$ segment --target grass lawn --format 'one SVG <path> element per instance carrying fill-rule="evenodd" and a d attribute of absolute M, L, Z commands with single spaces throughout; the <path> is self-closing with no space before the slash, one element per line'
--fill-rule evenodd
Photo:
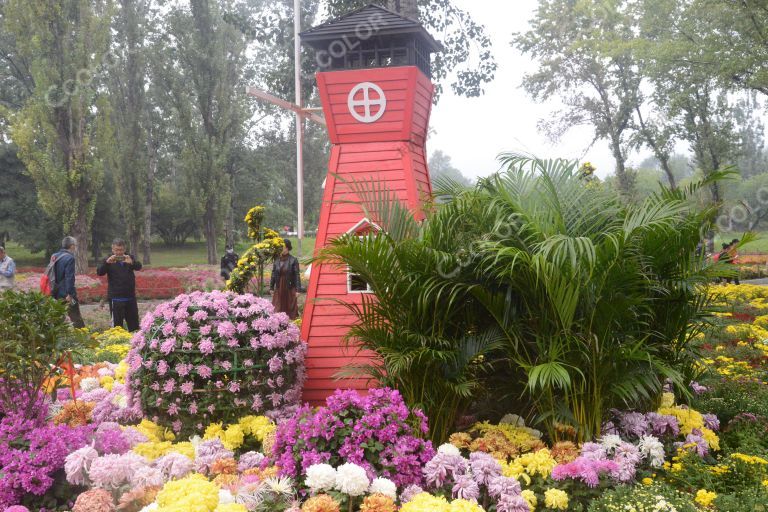
<path fill-rule="evenodd" d="M 189 242 L 181 246 L 169 246 L 159 242 L 152 244 L 152 267 L 183 267 L 193 264 L 207 264 L 206 246 L 204 241 L 199 242 Z M 25 267 L 44 267 L 47 263 L 43 253 L 32 254 L 25 248 L 20 246 L 13 242 L 8 242 L 7 248 L 8 255 L 12 257 L 18 266 Z M 302 246 L 302 260 L 309 256 L 314 248 L 315 238 L 304 238 Z M 236 252 L 241 256 L 250 245 L 243 243 L 236 246 Z M 298 241 L 295 237 L 290 239 L 293 246 L 293 254 L 298 257 Z M 219 247 L 219 256 L 223 255 L 223 247 Z"/>

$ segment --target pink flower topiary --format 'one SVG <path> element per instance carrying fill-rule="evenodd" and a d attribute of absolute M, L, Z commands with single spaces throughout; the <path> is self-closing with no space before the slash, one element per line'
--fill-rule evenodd
<path fill-rule="evenodd" d="M 184 437 L 199 433 L 195 426 L 219 422 L 232 423 L 245 414 L 263 414 L 276 418 L 290 416 L 298 408 L 305 375 L 304 362 L 307 345 L 300 340 L 298 327 L 283 313 L 276 313 L 270 302 L 249 294 L 241 295 L 230 292 L 213 291 L 180 295 L 172 301 L 161 304 L 143 318 L 140 331 L 134 336 L 128 358 L 129 369 L 126 381 L 130 407 L 140 407 L 145 417 L 152 418 Z"/>

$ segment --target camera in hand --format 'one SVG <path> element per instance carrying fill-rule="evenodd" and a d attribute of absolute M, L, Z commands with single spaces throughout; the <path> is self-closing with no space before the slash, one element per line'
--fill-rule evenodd
<path fill-rule="evenodd" d="M 116 256 L 113 256 L 115 261 L 120 262 L 125 261 L 126 257 L 125 255 L 119 255 L 121 256 L 114 255 Z"/>

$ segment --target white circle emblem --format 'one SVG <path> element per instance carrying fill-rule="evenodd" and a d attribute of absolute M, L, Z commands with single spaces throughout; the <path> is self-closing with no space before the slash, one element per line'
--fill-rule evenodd
<path fill-rule="evenodd" d="M 350 92 L 348 98 L 348 108 L 352 116 L 361 123 L 373 123 L 382 117 L 385 112 L 387 100 L 383 90 L 377 85 L 370 82 L 364 82 L 355 86 Z M 362 99 L 355 99 L 356 95 L 362 90 L 363 95 Z M 379 107 L 376 111 L 371 107 Z M 362 107 L 361 111 L 357 111 L 359 107 Z M 372 93 L 375 93 L 375 97 Z"/>

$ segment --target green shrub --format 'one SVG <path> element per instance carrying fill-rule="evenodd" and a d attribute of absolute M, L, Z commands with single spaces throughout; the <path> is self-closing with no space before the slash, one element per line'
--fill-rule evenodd
<path fill-rule="evenodd" d="M 712 210 L 700 210 L 691 199 L 703 182 L 678 191 L 665 190 L 639 204 L 626 205 L 614 192 L 582 177 L 574 160 L 539 160 L 509 154 L 503 158 L 508 170 L 483 180 L 473 189 L 450 187 L 440 194 L 443 201 L 418 223 L 410 210 L 373 185 L 352 183 L 368 217 L 383 229 L 367 236 L 347 235 L 333 242 L 319 257 L 324 263 L 341 263 L 366 280 L 377 296 L 375 301 L 364 295 L 361 305 L 348 305 L 360 321 L 348 334 L 381 359 L 362 371 L 385 384 L 399 389 L 410 406 L 422 408 L 435 426 L 434 441 L 441 441 L 454 419 L 483 397 L 524 396 L 552 436 L 556 421 L 575 426 L 580 441 L 598 436 L 607 409 L 654 407 L 666 379 L 671 379 L 681 391 L 698 373 L 698 356 L 691 343 L 710 304 L 705 283 L 719 271 L 694 253 Z M 507 374 L 500 389 L 489 388 L 489 374 Z"/>
<path fill-rule="evenodd" d="M 714 502 L 715 509 L 719 512 L 764 512 L 768 511 L 768 490 L 762 484 L 760 486 L 745 490 L 739 493 L 719 495 Z"/>
<path fill-rule="evenodd" d="M 23 410 L 33 410 L 42 396 L 38 391 L 49 391 L 48 385 L 57 372 L 57 365 L 66 354 L 79 351 L 87 342 L 86 332 L 74 330 L 66 320 L 66 304 L 38 293 L 25 293 L 9 291 L 0 295 L 0 374 L 3 378 L 0 382 L 0 406 L 13 407 Z"/>
<path fill-rule="evenodd" d="M 702 382 L 709 387 L 710 391 L 693 399 L 690 405 L 695 409 L 709 412 L 717 415 L 722 424 L 726 424 L 732 419 L 741 413 L 764 414 L 768 409 L 768 387 L 761 382 L 749 381 L 738 381 L 720 379 Z"/>

